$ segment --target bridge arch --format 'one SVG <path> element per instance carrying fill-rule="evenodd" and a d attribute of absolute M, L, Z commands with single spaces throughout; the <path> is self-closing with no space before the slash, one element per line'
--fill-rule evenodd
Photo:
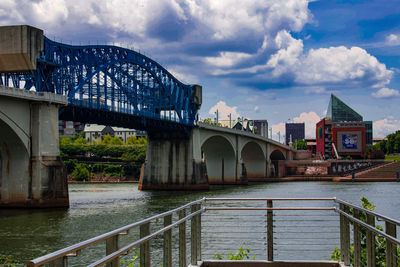
<path fill-rule="evenodd" d="M 207 170 L 208 180 L 210 184 L 232 184 L 236 182 L 236 157 L 235 150 L 230 141 L 226 137 L 219 135 L 214 135 L 205 140 L 201 145 L 202 157 L 206 164 Z"/>
<path fill-rule="evenodd" d="M 29 194 L 28 190 L 29 186 L 28 180 L 30 176 L 30 156 L 23 141 L 17 133 L 7 123 L 0 119 L 0 203 L 17 202 L 23 202 Z"/>
<path fill-rule="evenodd" d="M 284 154 L 281 150 L 277 149 L 276 149 L 272 151 L 269 158 L 270 158 L 271 162 L 271 176 L 274 177 L 278 177 L 280 176 L 279 167 L 279 161 L 285 160 L 286 159 Z"/>
<path fill-rule="evenodd" d="M 241 158 L 243 162 L 246 169 L 246 174 L 249 181 L 255 178 L 261 178 L 265 177 L 266 165 L 266 160 L 265 155 L 262 148 L 258 143 L 253 141 L 248 141 L 243 147 L 241 151 Z"/>

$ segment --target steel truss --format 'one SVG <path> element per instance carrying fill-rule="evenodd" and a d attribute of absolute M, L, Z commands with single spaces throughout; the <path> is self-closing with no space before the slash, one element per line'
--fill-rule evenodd
<path fill-rule="evenodd" d="M 0 85 L 10 86 L 43 92 L 51 92 L 68 96 L 69 105 L 61 109 L 60 118 L 69 119 L 77 121 L 120 126 L 145 130 L 190 127 L 194 125 L 197 118 L 199 104 L 194 96 L 194 85 L 186 85 L 182 83 L 155 61 L 135 51 L 115 46 L 92 45 L 86 46 L 74 46 L 56 42 L 44 37 L 44 48 L 37 63 L 37 69 L 29 73 L 1 73 Z"/>

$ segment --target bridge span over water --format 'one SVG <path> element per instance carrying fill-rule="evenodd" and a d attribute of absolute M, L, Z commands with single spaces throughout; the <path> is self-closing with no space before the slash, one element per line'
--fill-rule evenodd
<path fill-rule="evenodd" d="M 202 102 L 201 86 L 183 84 L 155 61 L 133 50 L 107 45 L 75 46 L 54 42 L 44 36 L 41 30 L 26 25 L 0 27 L 0 143 L 0 206 L 68 206 L 68 195 L 65 172 L 59 157 L 58 136 L 58 118 L 68 120 L 144 130 L 148 133 L 148 150 L 145 163 L 142 168 L 139 188 L 144 189 L 206 189 L 211 184 L 244 184 L 248 182 L 282 174 L 280 160 L 291 159 L 293 152 L 290 148 L 272 140 L 249 133 L 197 123 L 197 115 Z"/>

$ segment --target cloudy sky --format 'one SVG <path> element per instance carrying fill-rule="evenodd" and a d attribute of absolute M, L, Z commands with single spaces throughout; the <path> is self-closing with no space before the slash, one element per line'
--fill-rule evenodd
<path fill-rule="evenodd" d="M 400 128 L 400 5 L 398 0 L 337 0 L 327 1 L 286 0 L 76 0 L 0 0 L 0 25 L 29 24 L 43 29 L 47 37 L 71 44 L 116 44 L 143 52 L 160 63 L 183 82 L 203 85 L 203 103 L 200 113 L 201 118 L 213 117 L 217 108 L 221 119 L 227 119 L 230 112 L 233 118 L 241 116 L 253 119 L 267 119 L 274 132 L 284 130 L 284 121 L 306 122 L 306 136 L 315 136 L 315 123 L 325 115 L 331 92 L 351 106 L 367 120 L 374 120 L 374 137 L 382 137 Z"/>

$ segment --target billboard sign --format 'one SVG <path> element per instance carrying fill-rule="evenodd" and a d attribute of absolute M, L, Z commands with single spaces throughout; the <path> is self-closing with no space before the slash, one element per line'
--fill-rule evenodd
<path fill-rule="evenodd" d="M 356 134 L 352 134 L 344 133 L 346 134 L 342 134 L 342 144 L 343 148 L 348 149 L 357 149 L 358 137 L 358 135 Z"/>
<path fill-rule="evenodd" d="M 361 153 L 363 149 L 363 142 L 362 131 L 344 131 L 346 130 L 340 131 L 340 129 L 337 133 L 337 148 L 338 152 L 346 153 Z"/>

